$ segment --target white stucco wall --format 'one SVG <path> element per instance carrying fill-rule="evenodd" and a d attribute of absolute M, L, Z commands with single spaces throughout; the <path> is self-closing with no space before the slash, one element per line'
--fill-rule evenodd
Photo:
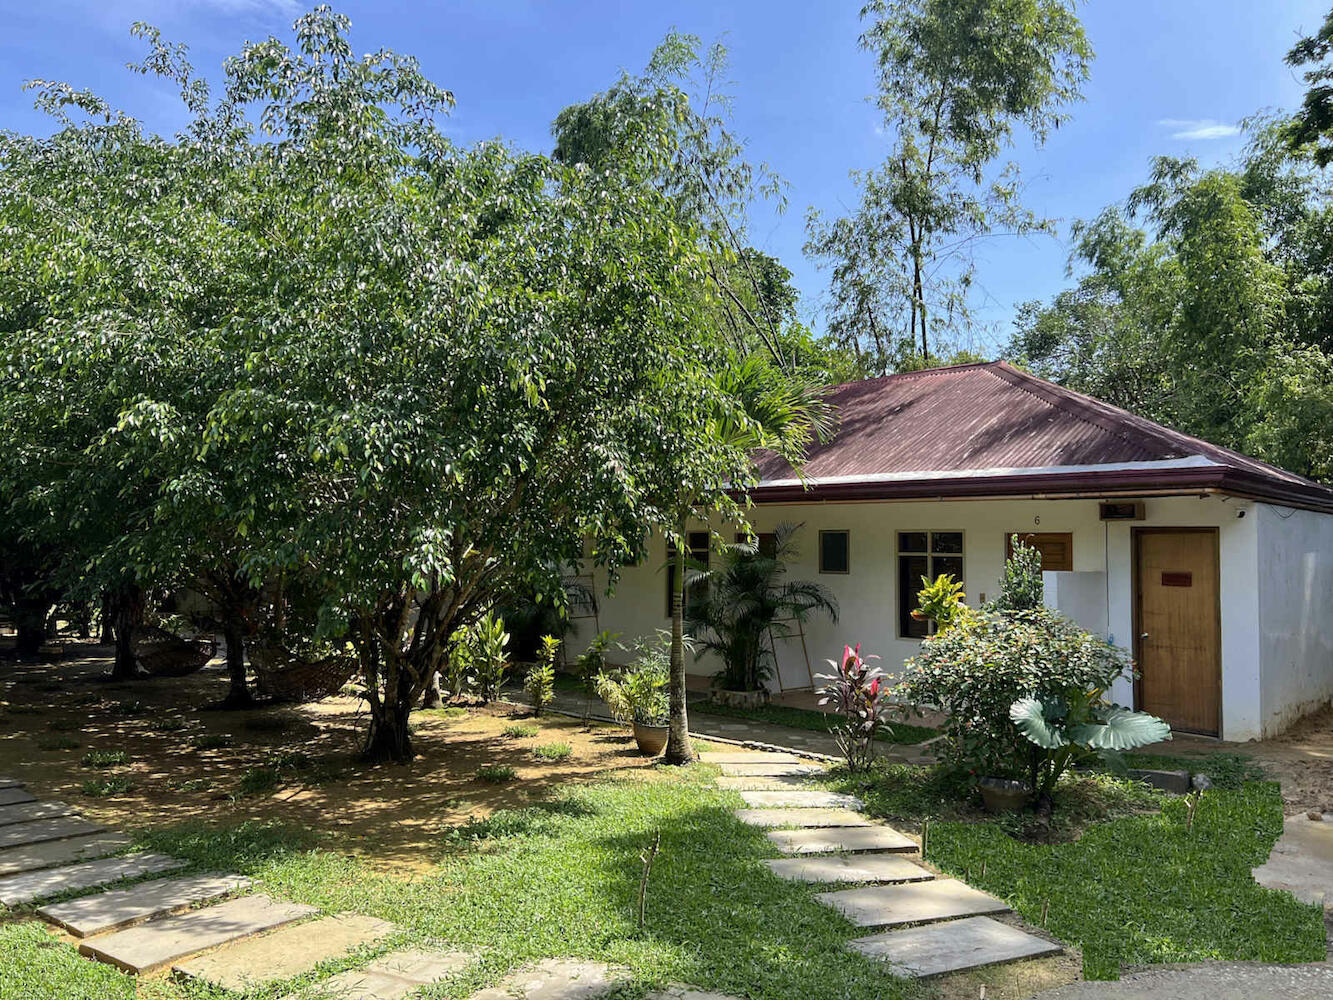
<path fill-rule="evenodd" d="M 1138 522 L 1101 522 L 1096 500 L 1009 500 L 813 503 L 761 506 L 750 512 L 755 531 L 768 531 L 784 520 L 805 524 L 798 540 L 800 555 L 789 567 L 791 578 L 817 580 L 830 588 L 838 598 L 841 617 L 836 625 L 820 617 L 806 623 L 806 642 L 814 673 L 826 671 L 825 660 L 837 658 L 844 643 L 861 643 L 863 652 L 879 654 L 884 670 L 895 674 L 920 645 L 918 640 L 897 637 L 896 531 L 962 531 L 964 535 L 964 582 L 969 603 L 976 604 L 993 596 L 1002 572 L 1006 535 L 1016 531 L 1069 532 L 1073 534 L 1074 574 L 1056 574 L 1054 603 L 1089 629 L 1132 649 L 1132 527 L 1218 527 L 1220 552 L 1223 696 L 1223 739 L 1255 739 L 1265 730 L 1260 687 L 1258 528 L 1257 504 L 1213 496 L 1146 499 L 1146 519 Z M 667 627 L 663 541 L 654 539 L 650 557 L 642 565 L 624 570 L 613 595 L 601 599 L 600 626 L 621 632 L 624 640 Z M 850 550 L 848 574 L 817 573 L 819 530 L 848 530 Z M 783 684 L 788 687 L 809 686 L 799 643 L 791 639 L 779 653 Z M 1133 705 L 1132 685 L 1126 680 L 1110 693 L 1117 702 Z M 711 675 L 718 665 L 709 656 L 688 666 L 692 674 Z M 1324 654 L 1333 638 L 1332 614 L 1324 604 Z M 1285 703 L 1285 689 L 1274 687 L 1269 704 Z M 1326 560 L 1333 552 L 1332 536 L 1319 544 Z M 729 540 L 735 527 L 716 525 Z M 605 585 L 605 574 L 597 573 L 599 589 Z M 1324 601 L 1331 588 L 1324 576 Z M 587 636 L 572 640 L 579 647 Z"/>
<path fill-rule="evenodd" d="M 1259 627 L 1258 632 L 1259 654 L 1262 667 L 1261 726 L 1264 735 L 1275 735 L 1302 715 L 1325 705 L 1333 698 L 1333 516 L 1259 503 L 1254 505 L 1260 560 L 1258 576 Z"/>

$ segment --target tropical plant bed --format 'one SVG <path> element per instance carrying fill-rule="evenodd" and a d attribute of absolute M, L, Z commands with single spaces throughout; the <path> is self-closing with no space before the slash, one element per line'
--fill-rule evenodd
<path fill-rule="evenodd" d="M 690 703 L 690 712 L 735 718 L 815 732 L 827 733 L 837 721 L 835 717 L 819 711 L 772 704 L 754 708 L 740 708 L 711 700 Z M 938 730 L 928 727 L 903 723 L 892 723 L 890 732 L 881 731 L 876 738 L 882 742 L 904 745 L 915 745 L 938 735 Z"/>
<path fill-rule="evenodd" d="M 1009 902 L 1022 917 L 1083 951 L 1085 978 L 1115 978 L 1123 965 L 1210 960 L 1306 962 L 1324 959 L 1325 935 L 1321 909 L 1255 884 L 1250 870 L 1265 861 L 1283 826 L 1282 801 L 1277 784 L 1256 779 L 1257 767 L 1244 755 L 1222 754 L 1189 759 L 1189 767 L 1209 775 L 1215 784 L 1198 802 L 1192 826 L 1188 824 L 1189 800 L 1105 774 L 1068 775 L 1058 786 L 1048 827 L 1031 812 L 991 815 L 979 808 L 970 777 L 944 768 L 878 764 L 868 775 L 834 774 L 829 787 L 861 795 L 870 813 L 909 828 L 929 817 L 928 859 L 931 864 Z M 1130 755 L 1131 763 L 1173 767 L 1181 758 Z"/>

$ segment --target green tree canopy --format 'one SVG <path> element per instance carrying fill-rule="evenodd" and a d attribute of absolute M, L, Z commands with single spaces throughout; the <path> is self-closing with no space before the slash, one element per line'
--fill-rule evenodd
<path fill-rule="evenodd" d="M 1333 297 L 1333 193 L 1307 153 L 1289 154 L 1280 121 L 1256 118 L 1246 124 L 1251 140 L 1236 164 L 1204 171 L 1194 161 L 1163 157 L 1154 160 L 1149 181 L 1092 220 L 1075 224 L 1071 268 L 1078 271 L 1078 282 L 1046 304 L 1028 303 L 1020 308 L 1008 354 L 1040 374 L 1172 426 L 1318 478 L 1333 477 L 1328 441 L 1333 412 L 1329 382 Z"/>
<path fill-rule="evenodd" d="M 806 252 L 831 272 L 828 330 L 841 343 L 857 350 L 874 373 L 915 366 L 949 350 L 970 328 L 969 297 L 974 278 L 974 251 L 980 242 L 996 235 L 1050 231 L 1050 224 L 1021 207 L 1017 165 L 996 163 L 1021 129 L 1038 145 L 1067 118 L 1065 108 L 1078 99 L 1093 54 L 1068 0 L 873 0 L 861 10 L 866 26 L 860 45 L 877 59 L 877 102 L 892 149 L 881 167 L 853 174 L 861 190 L 861 203 L 849 216 L 830 220 L 810 211 Z"/>
<path fill-rule="evenodd" d="M 315 635 L 356 649 L 372 705 L 368 749 L 375 757 L 410 758 L 409 714 L 458 633 L 519 587 L 558 600 L 561 568 L 586 553 L 610 569 L 642 556 L 646 529 L 676 517 L 661 499 L 663 438 L 672 440 L 672 469 L 706 483 L 742 482 L 749 468 L 746 448 L 705 432 L 710 420 L 738 411 L 726 374 L 732 347 L 717 325 L 707 278 L 713 262 L 703 227 L 658 186 L 660 151 L 649 132 L 623 142 L 595 163 L 557 161 L 490 142 L 459 148 L 437 128 L 453 96 L 423 77 L 414 60 L 386 51 L 354 56 L 345 18 L 322 6 L 296 22 L 294 47 L 271 37 L 227 60 L 222 94 L 215 99 L 176 49 L 144 27 L 151 54 L 141 69 L 176 81 L 193 120 L 178 137 L 155 137 L 90 94 L 41 84 L 41 104 L 63 116 L 51 138 L 5 135 L 0 150 L 0 221 L 17 252 L 0 275 L 3 342 L 4 493 L 28 536 L 81 540 L 65 549 L 71 574 L 181 580 L 220 569 L 267 593 L 299 580 Z"/>

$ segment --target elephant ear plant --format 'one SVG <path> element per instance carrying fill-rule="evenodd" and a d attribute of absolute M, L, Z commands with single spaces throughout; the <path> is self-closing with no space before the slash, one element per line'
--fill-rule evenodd
<path fill-rule="evenodd" d="M 1060 694 L 1022 697 L 1014 701 L 1009 710 L 1010 718 L 1030 744 L 1030 784 L 1039 807 L 1048 806 L 1057 783 L 1066 770 L 1083 760 L 1096 757 L 1111 770 L 1124 773 L 1125 766 L 1120 753 L 1171 738 L 1170 727 L 1160 718 L 1105 702 L 1101 688 L 1085 691 L 1075 689 Z"/>

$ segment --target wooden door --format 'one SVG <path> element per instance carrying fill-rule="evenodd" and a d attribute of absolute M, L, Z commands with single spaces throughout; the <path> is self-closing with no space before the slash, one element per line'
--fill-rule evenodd
<path fill-rule="evenodd" d="M 1136 662 L 1141 676 L 1136 684 L 1137 708 L 1164 718 L 1174 729 L 1210 735 L 1220 733 L 1221 679 L 1218 542 L 1216 529 L 1139 529 L 1134 532 L 1136 572 Z"/>

